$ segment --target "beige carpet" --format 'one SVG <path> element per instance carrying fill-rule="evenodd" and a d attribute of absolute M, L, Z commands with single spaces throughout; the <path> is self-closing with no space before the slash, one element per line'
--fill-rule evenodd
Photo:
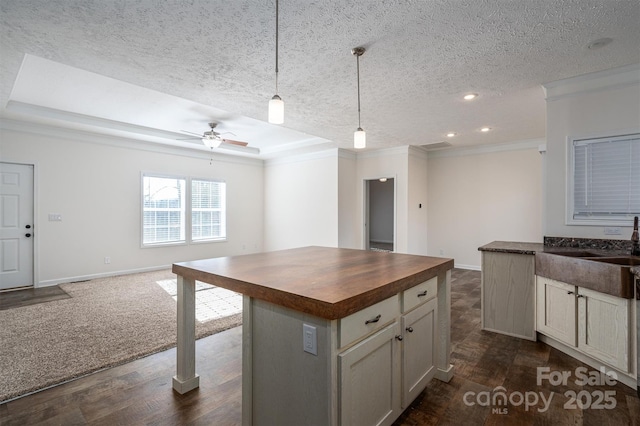
<path fill-rule="evenodd" d="M 176 302 L 166 289 L 167 280 L 175 280 L 175 275 L 165 270 L 60 285 L 72 298 L 0 311 L 0 402 L 109 367 L 121 364 L 175 346 L 176 336 Z M 225 317 L 196 323 L 196 337 L 201 338 L 242 324 L 241 312 Z M 200 285 L 201 290 L 212 286 Z"/>

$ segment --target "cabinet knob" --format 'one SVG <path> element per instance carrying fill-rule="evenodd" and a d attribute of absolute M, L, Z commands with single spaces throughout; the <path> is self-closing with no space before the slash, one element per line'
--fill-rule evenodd
<path fill-rule="evenodd" d="M 417 297 L 423 297 L 427 295 L 428 291 L 426 290 L 422 292 L 417 294 Z"/>
<path fill-rule="evenodd" d="M 381 315 L 379 313 L 375 318 L 371 319 L 365 321 L 365 324 L 376 323 L 381 319 Z"/>
<path fill-rule="evenodd" d="M 404 338 L 400 335 L 397 335 L 396 338 L 398 341 L 402 341 L 403 339 Z"/>
<path fill-rule="evenodd" d="M 412 327 L 407 327 L 406 330 L 407 331 L 410 333 L 412 333 L 414 331 Z"/>

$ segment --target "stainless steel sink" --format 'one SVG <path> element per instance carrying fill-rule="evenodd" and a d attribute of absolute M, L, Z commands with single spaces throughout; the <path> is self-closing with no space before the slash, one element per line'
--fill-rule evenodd
<path fill-rule="evenodd" d="M 588 257 L 599 257 L 604 255 L 595 252 L 589 251 L 584 251 L 578 250 L 574 251 L 564 250 L 551 250 L 549 251 L 545 250 L 544 253 L 553 254 L 564 256 L 573 257 L 579 257 L 583 258 Z"/>
<path fill-rule="evenodd" d="M 545 277 L 619 297 L 630 299 L 634 297 L 634 276 L 630 270 L 632 266 L 640 265 L 640 257 L 628 256 L 610 256 L 588 251 L 559 251 L 539 252 L 535 254 L 536 268 L 536 274 Z"/>
<path fill-rule="evenodd" d="M 615 257 L 604 257 L 592 259 L 595 261 L 608 263 L 626 266 L 636 266 L 640 265 L 640 257 L 635 256 L 619 256 Z"/>

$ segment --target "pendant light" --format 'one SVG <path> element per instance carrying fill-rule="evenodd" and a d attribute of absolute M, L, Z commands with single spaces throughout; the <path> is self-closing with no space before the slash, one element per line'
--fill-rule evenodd
<path fill-rule="evenodd" d="M 284 103 L 278 94 L 278 38 L 279 4 L 278 0 L 276 0 L 276 31 L 275 58 L 276 89 L 276 93 L 269 102 L 268 115 L 268 119 L 269 123 L 276 124 L 283 124 L 284 120 Z"/>
<path fill-rule="evenodd" d="M 361 128 L 360 119 L 360 94 L 359 71 L 359 58 L 365 51 L 365 47 L 357 47 L 352 49 L 352 54 L 356 56 L 357 66 L 357 82 L 358 104 L 358 127 L 354 134 L 354 148 L 361 149 L 366 147 L 366 135 L 365 131 Z"/>

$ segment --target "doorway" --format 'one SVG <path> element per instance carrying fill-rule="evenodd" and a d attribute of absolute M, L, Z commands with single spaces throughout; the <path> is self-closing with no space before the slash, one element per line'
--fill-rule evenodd
<path fill-rule="evenodd" d="M 34 286 L 34 239 L 33 235 L 34 207 L 34 165 L 28 165 L 0 162 L 0 290 L 31 286 Z"/>
<path fill-rule="evenodd" d="M 364 245 L 366 250 L 391 252 L 395 251 L 395 179 L 383 177 L 382 178 L 365 180 L 365 192 Z"/>

